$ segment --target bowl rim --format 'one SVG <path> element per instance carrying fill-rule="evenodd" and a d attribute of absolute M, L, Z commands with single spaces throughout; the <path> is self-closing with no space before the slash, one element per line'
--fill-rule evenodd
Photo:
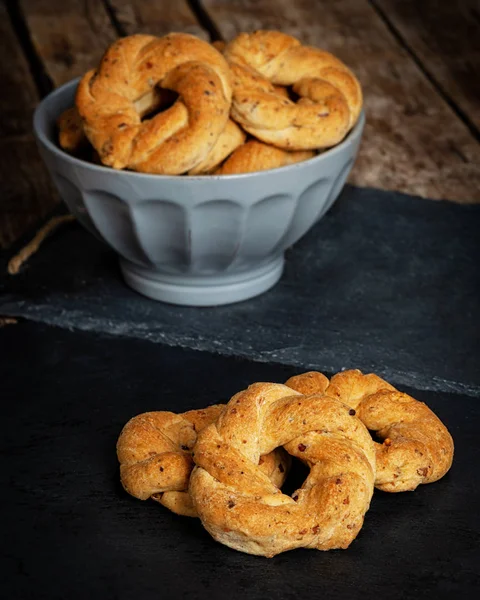
<path fill-rule="evenodd" d="M 42 99 L 35 109 L 33 116 L 33 132 L 38 141 L 51 152 L 61 159 L 81 167 L 106 174 L 120 173 L 124 176 L 134 178 L 154 178 L 159 181 L 181 180 L 210 182 L 215 181 L 228 181 L 239 180 L 280 172 L 293 171 L 303 167 L 322 162 L 340 152 L 359 138 L 362 133 L 366 119 L 364 107 L 354 126 L 340 143 L 312 158 L 293 164 L 271 169 L 246 173 L 217 175 L 210 174 L 198 175 L 167 175 L 132 171 L 120 169 L 115 169 L 102 165 L 98 165 L 72 156 L 59 147 L 44 130 L 41 124 L 41 120 L 49 105 L 55 97 L 65 94 L 80 82 L 81 77 L 77 77 L 53 90 Z"/>

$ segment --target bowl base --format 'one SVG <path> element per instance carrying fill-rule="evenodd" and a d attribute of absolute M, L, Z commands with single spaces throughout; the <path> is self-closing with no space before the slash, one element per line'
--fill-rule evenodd
<path fill-rule="evenodd" d="M 265 292 L 275 285 L 281 277 L 284 266 L 284 259 L 283 255 L 259 267 L 239 273 L 229 273 L 198 277 L 186 275 L 168 275 L 152 269 L 138 266 L 124 259 L 120 260 L 121 269 L 126 283 L 134 290 L 150 298 L 172 304 L 188 306 L 215 306 L 233 303 L 249 299 Z"/>

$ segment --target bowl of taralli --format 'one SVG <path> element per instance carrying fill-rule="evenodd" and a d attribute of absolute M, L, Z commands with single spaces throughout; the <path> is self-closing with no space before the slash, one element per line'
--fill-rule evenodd
<path fill-rule="evenodd" d="M 210 44 L 189 34 L 174 33 L 161 37 L 140 34 L 119 39 L 107 48 L 98 65 L 82 77 L 59 88 L 45 98 L 34 113 L 34 129 L 39 149 L 62 199 L 83 226 L 117 252 L 126 284 L 148 297 L 175 304 L 199 306 L 220 305 L 247 299 L 269 290 L 282 276 L 285 250 L 299 240 L 331 207 L 344 185 L 356 156 L 364 125 L 362 88 L 349 67 L 327 51 L 302 45 L 297 39 L 274 30 L 240 34 L 228 44 Z"/>

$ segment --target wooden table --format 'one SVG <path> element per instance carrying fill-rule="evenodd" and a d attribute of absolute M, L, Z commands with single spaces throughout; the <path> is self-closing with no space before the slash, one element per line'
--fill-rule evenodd
<path fill-rule="evenodd" d="M 6 248 L 50 213 L 59 200 L 36 150 L 31 130 L 32 112 L 39 100 L 53 88 L 83 73 L 97 62 L 103 51 L 116 37 L 141 32 L 161 35 L 171 31 L 186 31 L 208 39 L 230 39 L 239 32 L 263 28 L 275 28 L 295 35 L 304 41 L 330 50 L 352 67 L 362 82 L 366 99 L 367 124 L 361 152 L 350 178 L 351 184 L 401 191 L 409 194 L 464 203 L 480 202 L 480 78 L 474 74 L 474 66 L 480 64 L 479 14 L 478 0 L 463 0 L 455 4 L 436 0 L 262 0 L 6 0 L 0 6 L 0 41 L 3 59 L 0 66 L 2 120 L 0 127 L 1 176 L 3 185 L 1 201 L 0 248 Z"/>

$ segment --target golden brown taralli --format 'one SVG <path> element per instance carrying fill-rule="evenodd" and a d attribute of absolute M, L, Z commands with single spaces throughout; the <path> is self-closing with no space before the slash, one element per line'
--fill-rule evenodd
<path fill-rule="evenodd" d="M 57 120 L 58 134 L 59 143 L 62 149 L 70 154 L 75 155 L 79 154 L 82 150 L 88 146 L 89 142 L 85 135 L 83 128 L 83 122 L 76 107 L 71 107 L 63 112 Z"/>
<path fill-rule="evenodd" d="M 375 473 L 375 452 L 372 440 L 367 429 L 345 404 L 323 395 L 303 396 L 284 385 L 268 383 L 256 383 L 233 397 L 217 421 L 200 432 L 194 448 L 195 467 L 190 478 L 190 495 L 204 526 L 217 541 L 243 552 L 271 557 L 281 552 L 301 547 L 318 549 L 347 548 L 360 530 L 372 496 Z M 303 485 L 291 497 L 284 494 L 257 467 L 259 456 L 280 446 L 310 466 L 310 473 Z"/>
<path fill-rule="evenodd" d="M 314 151 L 286 151 L 268 144 L 255 140 L 250 140 L 237 148 L 215 172 L 215 174 L 221 175 L 246 173 L 278 168 L 303 161 L 311 158 L 315 156 Z"/>
<path fill-rule="evenodd" d="M 238 148 L 242 147 L 246 139 L 246 134 L 233 120 L 229 119 L 225 128 L 219 137 L 215 145 L 205 159 L 189 171 L 189 175 L 202 174 L 207 174 L 213 171 L 228 157 Z"/>
<path fill-rule="evenodd" d="M 351 407 L 369 430 L 373 431 L 384 443 L 375 443 L 377 468 L 375 486 L 379 489 L 389 492 L 413 491 L 418 485 L 434 482 L 443 477 L 450 468 L 453 460 L 454 447 L 452 438 L 446 427 L 427 405 L 398 390 L 375 374 L 364 375 L 360 370 L 348 370 L 334 375 L 326 387 L 327 378 L 323 374 L 315 372 L 306 373 L 289 379 L 285 385 L 303 393 L 307 390 L 311 393 L 317 385 L 319 391 L 339 400 Z"/>
<path fill-rule="evenodd" d="M 227 124 L 231 100 L 231 73 L 223 56 L 211 45 L 189 34 L 172 33 L 161 38 L 138 34 L 120 39 L 109 47 L 96 70 L 89 71 L 81 80 L 76 95 L 76 105 L 84 122 L 84 131 L 105 165 L 118 169 L 127 168 L 144 172 L 164 174 L 180 174 L 192 170 L 207 157 Z M 156 86 L 178 93 L 178 98 L 171 107 L 143 121 L 135 104 L 152 93 Z"/>
<path fill-rule="evenodd" d="M 363 104 L 361 87 L 355 76 L 338 58 L 323 50 L 303 45 L 294 37 L 275 31 L 258 31 L 250 34 L 241 33 L 225 47 L 224 53 L 234 73 L 233 101 L 231 115 L 247 132 L 261 140 L 287 150 L 307 150 L 327 148 L 340 142 L 357 121 Z M 299 98 L 297 102 L 282 97 L 272 85 L 292 86 L 293 91 Z"/>
<path fill-rule="evenodd" d="M 192 410 L 182 414 L 177 414 L 166 411 L 158 411 L 143 413 L 133 418 L 124 426 L 117 442 L 117 455 L 120 465 L 120 474 L 122 485 L 128 493 L 141 500 L 151 498 L 178 514 L 193 517 L 197 516 L 188 493 L 188 483 L 193 464 L 191 453 L 199 431 L 217 419 L 226 405 L 213 405 L 204 409 Z M 288 455 L 280 449 L 259 458 L 259 467 L 275 485 L 282 485 L 288 471 L 290 462 Z"/>
<path fill-rule="evenodd" d="M 62 149 L 72 155 L 79 156 L 83 150 L 88 148 L 92 153 L 92 161 L 98 164 L 102 164 L 97 153 L 89 143 L 89 141 L 84 132 L 83 126 L 83 122 L 75 106 L 63 112 L 59 118 L 57 123 L 59 131 L 59 143 Z M 245 133 L 233 120 L 229 119 L 226 126 L 208 155 L 194 168 L 187 174 L 191 175 L 206 174 L 210 173 L 238 148 L 244 144 L 246 137 Z"/>
<path fill-rule="evenodd" d="M 95 162 L 118 169 L 128 169 L 154 174 L 185 175 L 247 173 L 281 167 L 313 157 L 315 152 L 340 142 L 355 123 L 361 110 L 362 96 L 360 85 L 348 68 L 337 58 L 319 49 L 303 46 L 295 38 L 276 31 L 258 31 L 252 34 L 241 34 L 230 43 L 216 42 L 209 44 L 189 34 L 172 33 L 160 38 L 150 35 L 136 34 L 117 40 L 107 49 L 98 66 L 84 75 L 78 86 L 74 107 L 62 114 L 58 121 L 60 146 L 69 153 L 87 159 L 79 150 L 88 149 Z M 246 131 L 257 138 L 246 143 Z"/>
<path fill-rule="evenodd" d="M 73 106 L 65 110 L 60 116 L 57 121 L 57 125 L 59 132 L 59 143 L 60 147 L 70 154 L 77 155 L 88 146 L 93 150 L 85 133 L 83 120 L 78 111 L 77 107 Z M 140 117 L 144 117 L 153 111 L 162 110 L 172 105 L 176 97 L 174 93 L 168 90 L 156 87 L 146 94 L 135 101 L 134 105 Z"/>

